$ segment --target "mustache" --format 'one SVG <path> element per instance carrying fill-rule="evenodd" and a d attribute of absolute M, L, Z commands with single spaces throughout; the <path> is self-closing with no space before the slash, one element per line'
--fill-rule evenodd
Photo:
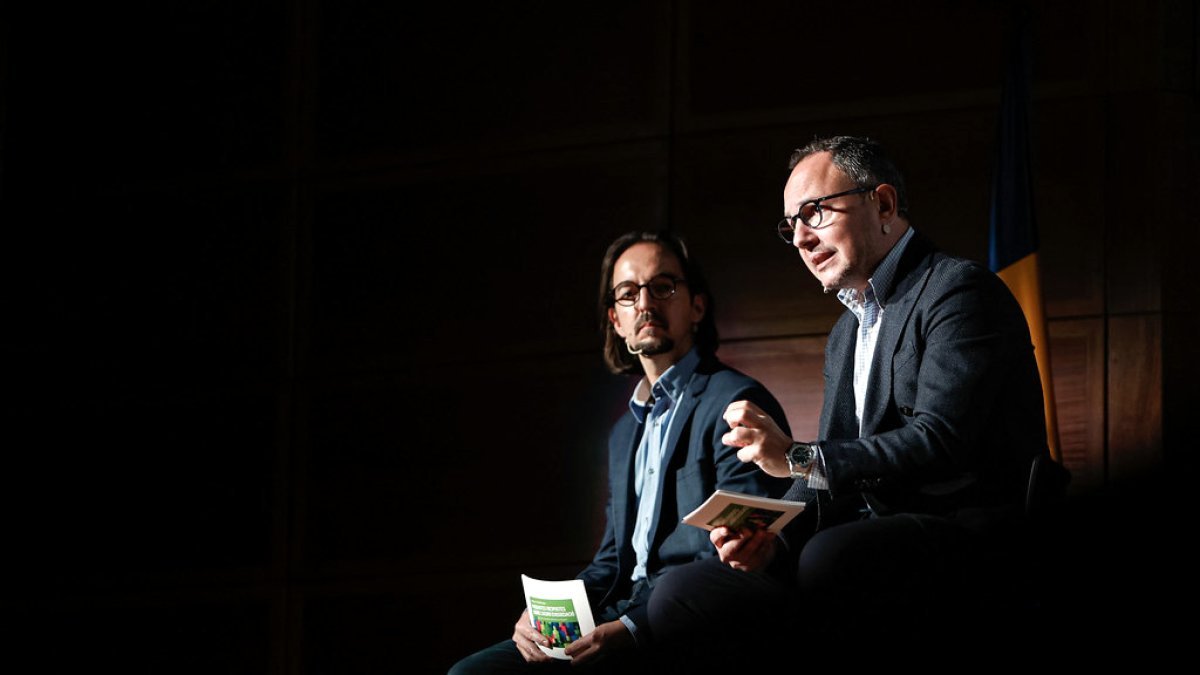
<path fill-rule="evenodd" d="M 634 326 L 635 333 L 640 331 L 646 324 L 652 322 L 663 327 L 667 326 L 666 320 L 657 312 L 653 310 L 648 310 L 638 316 L 635 321 Z"/>

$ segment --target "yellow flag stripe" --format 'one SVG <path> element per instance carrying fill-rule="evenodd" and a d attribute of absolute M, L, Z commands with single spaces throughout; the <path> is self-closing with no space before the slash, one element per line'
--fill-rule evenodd
<path fill-rule="evenodd" d="M 1022 258 L 998 272 L 998 276 L 1004 281 L 1016 298 L 1023 310 L 1030 330 L 1044 395 L 1047 438 L 1052 457 L 1057 461 L 1062 462 L 1058 436 L 1056 410 L 1051 373 L 1049 338 L 1042 299 L 1037 254 L 1036 252 Z"/>

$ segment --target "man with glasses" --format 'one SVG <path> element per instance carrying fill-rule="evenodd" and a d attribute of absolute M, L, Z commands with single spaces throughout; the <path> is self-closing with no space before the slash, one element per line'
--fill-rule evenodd
<path fill-rule="evenodd" d="M 796 479 L 786 498 L 808 501 L 810 508 L 778 537 L 765 532 L 719 528 L 710 533 L 720 559 L 686 566 L 656 588 L 650 604 L 651 626 L 662 641 L 696 644 L 727 631 L 744 616 L 775 613 L 780 595 L 791 598 L 790 610 L 779 619 L 799 621 L 792 627 L 817 656 L 828 646 L 860 640 L 865 635 L 903 640 L 956 628 L 950 620 L 933 623 L 971 588 L 983 561 L 1020 521 L 1033 459 L 1048 456 L 1041 387 L 1027 325 L 1020 307 L 1002 282 L 982 265 L 942 253 L 912 228 L 903 178 L 878 144 L 865 138 L 837 137 L 817 140 L 794 152 L 784 194 L 784 218 L 776 227 L 827 293 L 834 292 L 847 309 L 828 337 L 819 438 L 794 440 L 751 401 L 734 402 L 724 415 L 730 428 L 723 441 L 739 448 L 739 457 L 771 475 Z M 781 583 L 760 595 L 764 575 Z"/>
<path fill-rule="evenodd" d="M 770 476 L 738 458 L 736 449 L 721 440 L 728 427 L 721 416 L 734 401 L 749 401 L 779 429 L 789 428 L 779 404 L 758 382 L 721 364 L 714 355 L 719 343 L 712 296 L 701 271 L 679 238 L 665 233 L 632 232 L 613 241 L 603 260 L 599 307 L 606 338 L 604 357 L 613 373 L 640 376 L 625 413 L 612 430 L 609 440 L 607 524 L 599 551 L 578 577 L 585 582 L 597 629 L 565 648 L 576 664 L 593 664 L 609 672 L 631 672 L 648 664 L 653 650 L 653 638 L 645 611 L 650 589 L 679 565 L 716 555 L 704 530 L 681 523 L 681 518 L 697 507 L 717 489 L 777 497 L 789 488 L 790 480 Z M 538 647 L 550 641 L 531 626 L 527 612 L 517 619 L 512 638 L 465 658 L 452 668 L 451 674 L 525 672 L 569 664 L 546 656 Z"/>

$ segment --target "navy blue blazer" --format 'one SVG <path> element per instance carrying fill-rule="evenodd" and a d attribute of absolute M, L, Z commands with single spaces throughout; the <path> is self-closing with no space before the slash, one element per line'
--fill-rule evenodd
<path fill-rule="evenodd" d="M 717 489 L 777 497 L 787 490 L 791 480 L 769 477 L 753 463 L 742 463 L 736 456 L 737 449 L 724 445 L 720 437 L 730 429 L 722 416 L 730 403 L 749 399 L 769 414 L 785 432 L 791 434 L 784 414 L 776 399 L 758 382 L 710 357 L 701 359 L 674 414 L 660 473 L 660 500 L 650 528 L 650 558 L 646 570 L 652 581 L 678 565 L 716 555 L 704 529 L 680 523 L 683 516 L 695 509 Z M 609 439 L 609 493 L 606 511 L 607 521 L 602 542 L 592 562 L 578 575 L 585 583 L 594 610 L 631 598 L 632 584 L 630 577 L 637 562 L 632 543 L 637 507 L 632 478 L 634 458 L 643 430 L 629 411 L 614 426 Z M 625 612 L 640 629 L 648 626 L 644 600 L 625 608 Z"/>
<path fill-rule="evenodd" d="M 1033 456 L 1048 454 L 1042 392 L 1028 328 L 1021 308 L 1001 279 L 980 264 L 941 253 L 926 239 L 915 232 L 900 260 L 891 289 L 876 289 L 885 308 L 867 389 L 861 434 L 856 421 L 853 387 L 854 357 L 858 320 L 847 310 L 832 330 L 826 347 L 824 403 L 820 419 L 820 442 L 833 497 L 861 494 L 877 513 L 906 512 L 946 514 L 962 508 L 1020 505 Z M 811 500 L 812 493 L 798 480 L 788 497 Z"/>

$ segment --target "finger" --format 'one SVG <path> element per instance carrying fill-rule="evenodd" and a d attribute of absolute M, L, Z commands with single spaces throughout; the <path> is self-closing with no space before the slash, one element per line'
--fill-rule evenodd
<path fill-rule="evenodd" d="M 527 641 L 521 641 L 517 643 L 518 650 L 527 662 L 539 661 L 539 657 L 545 656 L 538 648 Z"/>
<path fill-rule="evenodd" d="M 741 558 L 753 569 L 760 569 L 768 565 L 773 558 L 777 539 L 774 534 L 764 530 L 754 537 L 753 541 L 747 545 L 748 554 Z"/>
<path fill-rule="evenodd" d="M 763 458 L 761 452 L 761 446 L 751 444 L 741 448 L 736 453 L 739 460 L 744 463 L 748 463 L 752 462 L 761 465 Z"/>
<path fill-rule="evenodd" d="M 732 534 L 732 531 L 728 528 L 724 526 L 719 526 L 710 531 L 710 541 L 719 549 Z"/>
<path fill-rule="evenodd" d="M 741 411 L 745 409 L 749 402 L 745 400 L 740 400 L 731 403 L 727 406 L 726 410 L 726 414 L 733 412 Z"/>
<path fill-rule="evenodd" d="M 727 445 L 734 447 L 742 447 L 761 442 L 765 436 L 764 432 L 756 428 L 740 426 L 732 428 L 722 436 L 722 441 Z"/>
<path fill-rule="evenodd" d="M 752 560 L 757 555 L 761 548 L 762 544 L 762 539 L 754 535 L 750 535 L 742 539 L 741 553 L 739 557 L 744 560 Z"/>
<path fill-rule="evenodd" d="M 523 636 L 528 645 L 537 653 L 542 653 L 536 648 L 539 646 L 549 646 L 551 642 L 549 638 L 535 631 L 531 631 Z"/>
<path fill-rule="evenodd" d="M 741 539 L 731 537 L 723 542 L 718 549 L 719 554 L 722 560 L 744 557 L 741 554 L 744 543 Z"/>
<path fill-rule="evenodd" d="M 574 656 L 590 649 L 595 643 L 595 630 L 593 632 L 581 637 L 573 642 L 567 645 L 564 651 L 568 655 Z"/>
<path fill-rule="evenodd" d="M 741 426 L 754 426 L 760 418 L 751 411 L 747 402 L 739 402 L 744 405 L 737 403 L 731 404 L 723 414 L 723 418 L 732 429 Z"/>
<path fill-rule="evenodd" d="M 750 420 L 761 419 L 764 415 L 763 410 L 754 403 L 747 400 L 741 400 L 730 404 L 726 409 L 726 416 L 732 415 L 742 417 Z"/>
<path fill-rule="evenodd" d="M 582 639 L 567 646 L 564 653 L 572 658 L 572 664 L 575 665 L 587 662 L 592 655 L 595 649 L 594 643 L 589 640 L 585 641 Z"/>
<path fill-rule="evenodd" d="M 721 543 L 716 545 L 716 549 L 718 557 L 723 563 L 728 563 L 729 553 L 729 541 L 724 539 Z"/>
<path fill-rule="evenodd" d="M 724 421 L 732 428 L 739 426 L 742 414 L 740 410 L 735 410 L 731 407 L 724 412 L 723 417 Z"/>
<path fill-rule="evenodd" d="M 534 652 L 541 654 L 533 645 L 542 644 L 549 645 L 548 638 L 540 634 L 530 621 L 528 609 L 525 609 L 520 616 L 514 627 L 513 641 L 517 643 L 519 647 L 523 644 L 528 648 L 533 648 Z"/>
<path fill-rule="evenodd" d="M 736 432 L 737 428 L 723 434 L 721 440 L 724 445 L 732 447 L 740 447 L 746 444 L 739 442 L 739 438 Z"/>
<path fill-rule="evenodd" d="M 764 411 L 756 404 L 749 401 L 744 401 L 744 408 L 746 416 L 756 419 L 761 419 L 766 417 Z"/>

